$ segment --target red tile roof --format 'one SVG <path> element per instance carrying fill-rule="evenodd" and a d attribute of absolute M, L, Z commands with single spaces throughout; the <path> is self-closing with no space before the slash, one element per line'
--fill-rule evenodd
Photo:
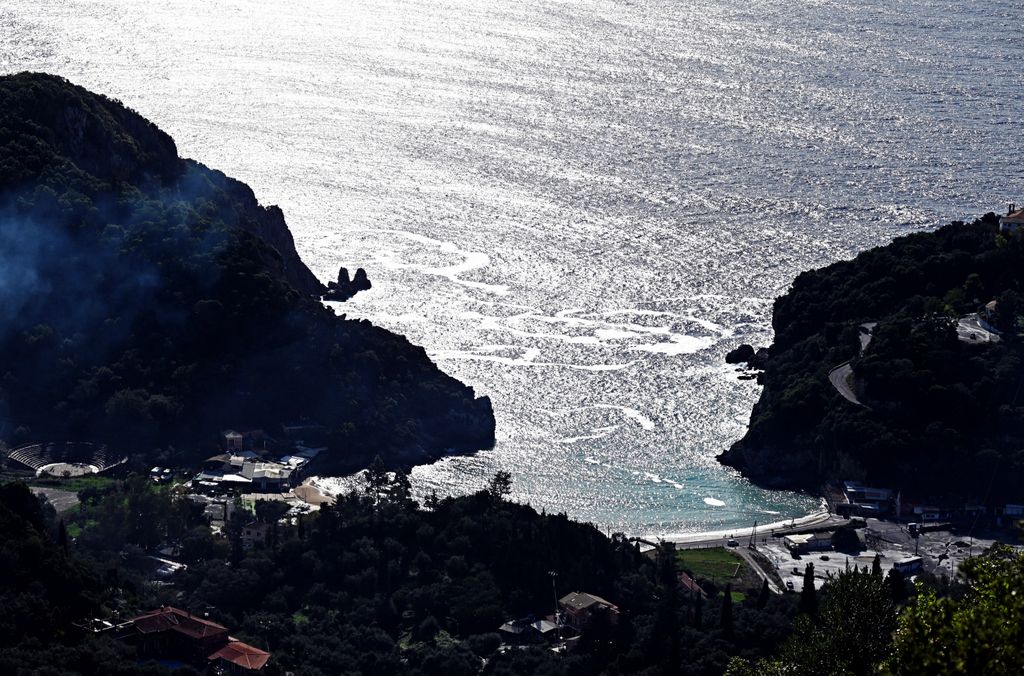
<path fill-rule="evenodd" d="M 236 640 L 232 638 L 226 645 L 208 657 L 209 660 L 223 659 L 249 670 L 259 670 L 266 664 L 270 657 L 270 653 Z"/>
<path fill-rule="evenodd" d="M 168 606 L 161 608 L 142 615 L 131 620 L 135 628 L 142 633 L 147 634 L 171 630 L 181 633 L 192 638 L 204 638 L 218 634 L 227 634 L 227 628 L 213 622 L 193 616 L 186 611 Z"/>
<path fill-rule="evenodd" d="M 1000 218 L 1000 222 L 1013 222 L 1015 223 L 1024 222 L 1024 208 L 1009 212 L 1007 215 Z"/>
<path fill-rule="evenodd" d="M 686 590 L 693 593 L 699 593 L 702 597 L 706 597 L 706 593 L 699 585 L 696 581 L 685 572 L 680 572 L 678 575 L 678 579 L 681 586 Z"/>

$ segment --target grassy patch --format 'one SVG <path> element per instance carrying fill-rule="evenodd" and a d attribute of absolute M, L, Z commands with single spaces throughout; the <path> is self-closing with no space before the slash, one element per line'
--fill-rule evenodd
<path fill-rule="evenodd" d="M 734 589 L 746 590 L 759 588 L 761 583 L 757 575 L 739 555 L 728 549 L 719 547 L 705 549 L 677 550 L 677 569 L 690 572 L 695 578 L 710 580 L 721 587 L 730 582 Z M 741 591 L 733 591 L 733 597 L 736 602 L 746 597 Z"/>
<path fill-rule="evenodd" d="M 117 480 L 108 477 L 96 475 L 85 475 L 87 476 L 76 477 L 65 480 L 43 479 L 38 479 L 30 482 L 30 486 L 37 486 L 60 489 L 76 493 L 87 488 L 102 488 L 107 486 Z"/>
<path fill-rule="evenodd" d="M 738 567 L 742 567 L 743 561 L 739 556 L 723 548 L 710 548 L 708 549 L 677 550 L 677 569 L 689 571 L 696 577 L 700 577 L 723 583 L 735 579 Z"/>

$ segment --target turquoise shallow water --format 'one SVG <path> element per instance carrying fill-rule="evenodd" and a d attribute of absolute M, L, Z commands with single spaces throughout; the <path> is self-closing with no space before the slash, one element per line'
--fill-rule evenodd
<path fill-rule="evenodd" d="M 48 70 L 123 100 L 175 136 L 181 152 L 249 183 L 262 201 L 283 206 L 301 254 L 324 280 L 342 266 L 365 266 L 376 286 L 344 308 L 421 343 L 441 366 L 494 399 L 500 440 L 495 450 L 416 469 L 416 487 L 447 492 L 474 490 L 502 467 L 514 473 L 515 497 L 617 530 L 652 534 L 737 527 L 805 514 L 818 504 L 806 496 L 757 489 L 713 459 L 740 435 L 759 390 L 721 362 L 726 351 L 740 342 L 769 343 L 770 304 L 800 270 L 829 263 L 904 233 L 1024 200 L 1021 3 L 912 1 L 514 2 L 397 0 L 275 3 L 32 2 L 12 0 L 0 7 L 0 71 Z"/>

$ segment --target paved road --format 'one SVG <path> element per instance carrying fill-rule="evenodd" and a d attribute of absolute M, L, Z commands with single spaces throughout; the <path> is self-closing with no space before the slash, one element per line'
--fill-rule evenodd
<path fill-rule="evenodd" d="M 737 554 L 747 562 L 751 568 L 758 576 L 762 580 L 768 580 L 769 589 L 774 593 L 779 594 L 785 593 L 785 590 L 775 582 L 773 578 L 765 572 L 757 559 L 752 556 L 746 547 L 739 547 L 734 550 Z"/>
<path fill-rule="evenodd" d="M 847 361 L 829 371 L 828 378 L 835 389 L 846 399 L 854 404 L 869 408 L 859 400 L 852 386 L 853 376 L 851 362 Z M 873 332 L 878 322 L 870 322 L 859 325 L 860 354 L 863 354 L 873 338 Z"/>
<path fill-rule="evenodd" d="M 739 528 L 731 531 L 724 531 L 686 536 L 673 536 L 668 539 L 676 544 L 676 549 L 694 549 L 714 547 L 727 547 L 727 539 L 734 538 L 745 547 L 751 533 L 751 528 Z M 846 519 L 834 516 L 825 511 L 821 511 L 801 518 L 795 519 L 790 522 L 762 525 L 757 528 L 756 536 L 758 540 L 769 536 L 776 531 L 787 531 L 793 528 L 799 529 L 833 523 L 839 524 L 846 523 Z"/>
<path fill-rule="evenodd" d="M 828 377 L 833 386 L 844 398 L 853 403 L 862 406 L 866 406 L 859 401 L 851 385 L 853 373 L 850 362 L 845 362 L 830 371 Z"/>

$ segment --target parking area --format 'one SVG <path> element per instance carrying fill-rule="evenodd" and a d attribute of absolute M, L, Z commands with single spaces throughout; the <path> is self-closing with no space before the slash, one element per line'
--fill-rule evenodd
<path fill-rule="evenodd" d="M 966 558 L 980 555 L 997 540 L 986 537 L 972 537 L 946 530 L 923 532 L 916 541 L 911 535 L 906 524 L 870 519 L 866 519 L 867 527 L 858 531 L 863 544 L 862 550 L 855 553 L 824 551 L 793 555 L 780 538 L 768 538 L 758 543 L 758 549 L 776 568 L 785 585 L 795 591 L 802 590 L 804 571 L 807 563 L 814 563 L 815 587 L 820 588 L 830 573 L 834 575 L 854 567 L 871 567 L 876 554 L 880 556 L 883 572 L 887 574 L 895 562 L 915 556 L 921 556 L 923 570 L 938 575 L 952 576 Z"/>

